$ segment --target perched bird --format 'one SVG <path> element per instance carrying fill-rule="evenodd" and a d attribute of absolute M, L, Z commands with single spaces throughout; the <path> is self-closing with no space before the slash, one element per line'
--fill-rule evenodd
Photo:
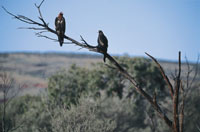
<path fill-rule="evenodd" d="M 104 63 L 106 60 L 106 56 L 108 45 L 108 41 L 106 37 L 102 31 L 100 30 L 99 29 L 99 33 L 97 41 L 98 43 L 98 50 L 102 51 L 104 55 L 104 59 L 103 57 Z"/>
<path fill-rule="evenodd" d="M 62 46 L 64 41 L 65 27 L 65 17 L 64 19 L 63 14 L 61 11 L 58 16 L 57 18 L 56 16 L 55 23 L 55 29 L 57 33 L 58 37 L 58 40 L 60 44 L 60 46 Z"/>

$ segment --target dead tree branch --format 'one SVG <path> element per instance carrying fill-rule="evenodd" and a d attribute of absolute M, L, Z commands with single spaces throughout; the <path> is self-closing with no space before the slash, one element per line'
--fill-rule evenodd
<path fill-rule="evenodd" d="M 145 52 L 145 54 L 149 56 L 157 65 L 161 73 L 169 88 L 170 93 L 171 95 L 172 100 L 173 98 L 173 93 L 174 95 L 173 87 L 168 78 L 163 69 L 156 59 L 152 56 Z"/>
<path fill-rule="evenodd" d="M 194 64 L 192 68 L 191 69 L 191 65 L 188 61 L 187 57 L 185 57 L 187 66 L 187 71 L 186 82 L 185 97 L 186 99 L 189 94 L 190 96 L 190 94 L 193 89 L 192 90 L 192 85 L 193 85 L 197 77 L 199 70 L 199 55 L 195 65 Z M 194 73 L 194 75 L 192 75 L 190 74 Z"/>
<path fill-rule="evenodd" d="M 182 82 L 181 81 L 181 85 L 180 88 L 181 86 L 182 98 L 182 103 L 180 107 L 180 132 L 183 132 L 184 126 L 183 128 L 184 124 L 183 126 L 184 122 L 184 112 L 185 100 L 185 96 Z"/>
<path fill-rule="evenodd" d="M 156 124 L 153 118 L 154 118 L 153 115 L 152 115 L 146 111 L 145 112 L 146 114 L 150 123 L 150 127 L 152 132 L 155 132 L 156 130 Z"/>
<path fill-rule="evenodd" d="M 164 71 L 162 67 L 155 58 L 150 55 L 148 53 L 144 53 L 146 54 L 155 62 L 160 70 L 161 73 L 163 77 L 168 85 L 171 95 L 173 103 L 173 129 L 172 127 L 173 132 L 183 132 L 184 113 L 184 103 L 185 95 L 183 87 L 181 80 L 181 52 L 179 52 L 179 57 L 178 61 L 179 60 L 178 64 L 179 66 L 178 71 L 178 75 L 176 76 L 174 76 L 175 81 L 175 85 L 173 89 L 173 87 L 167 76 Z M 179 113 L 179 106 L 180 102 L 179 101 L 180 87 L 182 91 L 182 100 L 180 110 L 180 114 Z M 189 73 L 187 74 L 190 74 L 190 70 Z M 179 118 L 179 114 L 180 116 Z M 187 83 L 188 85 L 188 82 Z"/>
<path fill-rule="evenodd" d="M 173 132 L 179 132 L 179 112 L 178 114 L 179 110 L 178 106 L 179 104 L 179 94 L 180 86 L 181 80 L 180 82 L 181 68 L 181 52 L 179 52 L 179 61 L 178 65 L 179 63 L 178 76 L 176 78 L 175 88 L 174 91 L 175 91 L 173 99 L 173 109 L 174 107 L 173 111 L 174 125 L 173 123 L 174 127 L 174 129 L 175 131 Z"/>

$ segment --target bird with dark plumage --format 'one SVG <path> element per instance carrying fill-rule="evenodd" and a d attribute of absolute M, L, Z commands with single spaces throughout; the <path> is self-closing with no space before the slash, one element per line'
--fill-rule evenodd
<path fill-rule="evenodd" d="M 60 46 L 62 46 L 64 41 L 65 27 L 65 17 L 64 19 L 63 14 L 61 11 L 58 16 L 57 18 L 56 16 L 55 23 L 55 29 L 57 33 L 58 37 L 58 40 L 60 44 Z"/>
<path fill-rule="evenodd" d="M 97 41 L 98 43 L 98 50 L 102 51 L 104 55 L 104 59 L 103 57 L 104 63 L 106 60 L 106 56 L 108 45 L 108 41 L 106 37 L 102 31 L 100 30 L 99 29 L 99 33 Z"/>

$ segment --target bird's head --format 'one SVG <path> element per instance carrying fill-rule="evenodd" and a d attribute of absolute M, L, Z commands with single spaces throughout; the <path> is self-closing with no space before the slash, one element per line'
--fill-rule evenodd
<path fill-rule="evenodd" d="M 62 19 L 63 15 L 63 12 L 61 12 L 58 14 L 58 18 L 61 19 Z"/>
<path fill-rule="evenodd" d="M 60 12 L 59 15 L 63 16 L 63 12 Z"/>
<path fill-rule="evenodd" d="M 102 30 L 99 30 L 98 32 L 99 34 L 103 34 Z"/>

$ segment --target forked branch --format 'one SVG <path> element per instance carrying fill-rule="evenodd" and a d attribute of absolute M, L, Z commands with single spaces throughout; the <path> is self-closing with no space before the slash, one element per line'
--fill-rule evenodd
<path fill-rule="evenodd" d="M 163 69 L 156 59 L 152 56 L 145 52 L 145 54 L 149 56 L 157 65 L 162 75 L 168 86 L 171 96 L 172 100 L 173 98 L 173 93 L 174 95 L 173 87 L 169 80 L 169 79 L 165 73 Z"/>

